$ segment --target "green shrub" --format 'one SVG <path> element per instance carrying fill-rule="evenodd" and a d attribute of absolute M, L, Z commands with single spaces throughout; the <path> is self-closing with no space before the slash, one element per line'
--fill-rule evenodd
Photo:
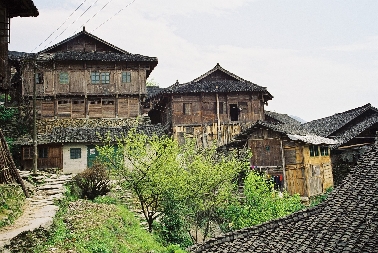
<path fill-rule="evenodd" d="M 22 208 L 24 203 L 25 197 L 21 188 L 19 185 L 6 185 L 0 184 L 0 228 L 13 223 L 22 213 Z"/>
<path fill-rule="evenodd" d="M 85 170 L 74 177 L 73 180 L 74 184 L 80 189 L 79 195 L 82 198 L 86 198 L 92 200 L 99 196 L 107 194 L 110 190 L 110 182 L 109 175 L 105 167 L 99 163 L 94 163 L 92 167 Z M 75 189 L 75 187 L 72 188 Z"/>

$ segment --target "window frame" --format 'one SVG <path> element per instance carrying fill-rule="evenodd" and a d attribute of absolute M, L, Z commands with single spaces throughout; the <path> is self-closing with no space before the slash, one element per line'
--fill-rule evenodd
<path fill-rule="evenodd" d="M 310 153 L 310 157 L 314 157 L 319 156 L 319 149 L 318 145 L 310 145 L 309 148 Z"/>
<path fill-rule="evenodd" d="M 83 149 L 79 148 L 70 148 L 70 159 L 81 159 L 81 150 Z"/>
<path fill-rule="evenodd" d="M 323 156 L 329 156 L 329 150 L 328 146 L 320 146 L 320 155 Z"/>
<path fill-rule="evenodd" d="M 69 84 L 69 73 L 64 71 L 62 72 L 60 72 L 59 75 L 59 84 Z"/>
<path fill-rule="evenodd" d="M 183 103 L 183 115 L 192 115 L 192 103 Z"/>
<path fill-rule="evenodd" d="M 34 74 L 35 83 L 38 84 L 43 84 L 44 82 L 43 74 L 42 72 L 38 72 Z"/>
<path fill-rule="evenodd" d="M 121 81 L 123 83 L 131 83 L 131 72 L 129 71 L 124 71 L 122 72 Z"/>
<path fill-rule="evenodd" d="M 92 71 L 91 73 L 90 71 L 91 84 L 100 84 L 101 77 L 100 72 L 96 71 Z"/>
<path fill-rule="evenodd" d="M 41 159 L 45 158 L 48 158 L 48 152 L 49 154 L 48 149 L 48 147 L 39 147 L 38 150 L 38 158 L 43 158 Z"/>
<path fill-rule="evenodd" d="M 103 84 L 110 84 L 110 72 L 101 72 L 100 75 L 100 83 Z"/>

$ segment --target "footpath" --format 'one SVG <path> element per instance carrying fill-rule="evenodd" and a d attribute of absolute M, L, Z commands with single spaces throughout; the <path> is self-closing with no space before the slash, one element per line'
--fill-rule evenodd
<path fill-rule="evenodd" d="M 72 179 L 72 175 L 45 174 L 47 175 L 41 175 L 33 178 L 36 182 L 35 192 L 32 197 L 26 199 L 23 213 L 12 225 L 4 227 L 0 229 L 0 252 L 5 252 L 4 247 L 9 244 L 13 238 L 24 232 L 34 230 L 41 227 L 47 229 L 52 225 L 53 219 L 58 209 L 58 206 L 54 205 L 54 200 L 61 199 L 64 195 L 64 184 Z M 32 176 L 29 172 L 20 171 L 21 178 L 27 178 Z"/>

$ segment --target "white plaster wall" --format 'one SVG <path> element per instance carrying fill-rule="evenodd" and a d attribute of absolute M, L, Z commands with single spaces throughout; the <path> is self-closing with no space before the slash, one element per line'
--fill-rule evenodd
<path fill-rule="evenodd" d="M 65 144 L 63 147 L 63 173 L 72 173 L 76 174 L 81 172 L 85 170 L 87 167 L 87 146 L 82 144 Z M 73 148 L 81 148 L 81 158 L 77 159 L 71 159 L 70 156 L 70 149 Z"/>

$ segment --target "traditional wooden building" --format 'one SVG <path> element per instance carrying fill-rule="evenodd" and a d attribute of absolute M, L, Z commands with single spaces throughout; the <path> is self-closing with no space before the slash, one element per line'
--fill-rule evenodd
<path fill-rule="evenodd" d="M 332 162 L 335 164 L 343 163 L 344 164 L 355 164 L 360 156 L 364 151 L 366 146 L 368 146 L 374 143 L 374 138 L 375 134 L 378 130 L 378 109 L 374 107 L 370 103 L 363 106 L 340 113 L 335 114 L 331 116 L 308 122 L 302 125 L 305 130 L 321 136 L 337 140 L 337 144 L 332 146 Z"/>
<path fill-rule="evenodd" d="M 209 240 L 201 244 L 192 246 L 188 251 L 195 253 L 251 252 L 269 253 L 274 252 L 294 252 L 298 253 L 317 252 L 331 252 L 335 253 L 348 252 L 377 252 L 378 243 L 378 143 L 377 141 L 359 160 L 356 166 L 340 185 L 331 193 L 325 201 L 314 207 L 302 210 L 282 218 L 274 220 L 255 226 L 228 233 Z"/>
<path fill-rule="evenodd" d="M 233 136 L 240 132 L 242 125 L 259 120 L 265 120 L 264 107 L 273 97 L 265 88 L 244 79 L 226 70 L 217 64 L 214 68 L 190 82 L 181 84 L 177 81 L 175 84 L 156 93 L 149 98 L 151 105 L 151 109 L 148 113 L 153 123 L 170 124 L 173 136 L 180 140 L 184 135 L 195 136 L 205 145 L 209 142 L 215 140 L 221 145 L 229 142 Z"/>
<path fill-rule="evenodd" d="M 23 97 L 32 99 L 35 84 L 36 89 L 38 118 L 134 118 L 142 114 L 141 103 L 146 95 L 146 80 L 158 63 L 157 58 L 145 56 L 138 54 L 132 54 L 101 39 L 88 32 L 84 30 L 36 54 L 20 54 L 14 51 L 10 56 L 13 63 L 20 72 L 23 80 L 21 91 Z"/>
<path fill-rule="evenodd" d="M 244 147 L 246 146 L 251 149 L 252 154 L 251 163 L 251 169 L 263 172 L 272 177 L 277 188 L 281 189 L 285 189 L 291 194 L 297 193 L 305 197 L 309 197 L 321 194 L 328 188 L 333 186 L 332 168 L 329 147 L 338 143 L 331 139 L 318 136 L 302 131 L 300 125 L 282 124 L 277 124 L 261 121 L 259 121 L 242 131 L 239 135 L 235 137 L 236 141 L 228 145 L 231 146 Z"/>
<path fill-rule="evenodd" d="M 43 119 L 38 121 L 37 125 L 38 131 L 38 169 L 45 170 L 51 170 L 51 169 L 65 173 L 77 173 L 81 172 L 92 165 L 93 161 L 97 158 L 98 154 L 96 146 L 101 145 L 106 141 L 116 144 L 118 140 L 126 136 L 128 132 L 131 128 L 135 128 L 140 132 L 150 135 L 154 134 L 161 135 L 165 133 L 165 129 L 160 125 L 153 125 L 146 122 L 139 122 L 137 119 L 63 119 L 49 120 Z M 25 136 L 25 138 L 19 138 L 16 143 L 23 146 L 22 163 L 22 168 L 30 171 L 33 167 L 33 151 L 32 140 L 30 136 Z"/>
<path fill-rule="evenodd" d="M 22 77 L 16 85 L 24 99 L 32 100 L 35 92 L 36 98 L 38 141 L 38 155 L 37 168 L 42 169 L 58 169 L 64 172 L 73 172 L 77 173 L 89 166 L 96 155 L 94 146 L 102 143 L 100 137 L 109 132 L 115 138 L 130 128 L 130 121 L 134 121 L 144 113 L 142 103 L 146 95 L 146 80 L 158 63 L 157 58 L 145 56 L 138 54 L 132 54 L 101 39 L 88 32 L 83 27 L 82 31 L 36 54 L 10 52 L 9 57 L 18 74 Z M 24 169 L 31 169 L 32 165 L 33 151 L 31 136 L 27 137 L 16 142 L 23 146 L 22 165 Z"/>
<path fill-rule="evenodd" d="M 8 45 L 10 41 L 10 19 L 16 17 L 35 17 L 39 15 L 38 11 L 34 4 L 32 0 L 0 0 L 0 59 L 0 92 L 4 93 L 8 93 L 10 84 L 10 69 L 8 66 Z"/>

